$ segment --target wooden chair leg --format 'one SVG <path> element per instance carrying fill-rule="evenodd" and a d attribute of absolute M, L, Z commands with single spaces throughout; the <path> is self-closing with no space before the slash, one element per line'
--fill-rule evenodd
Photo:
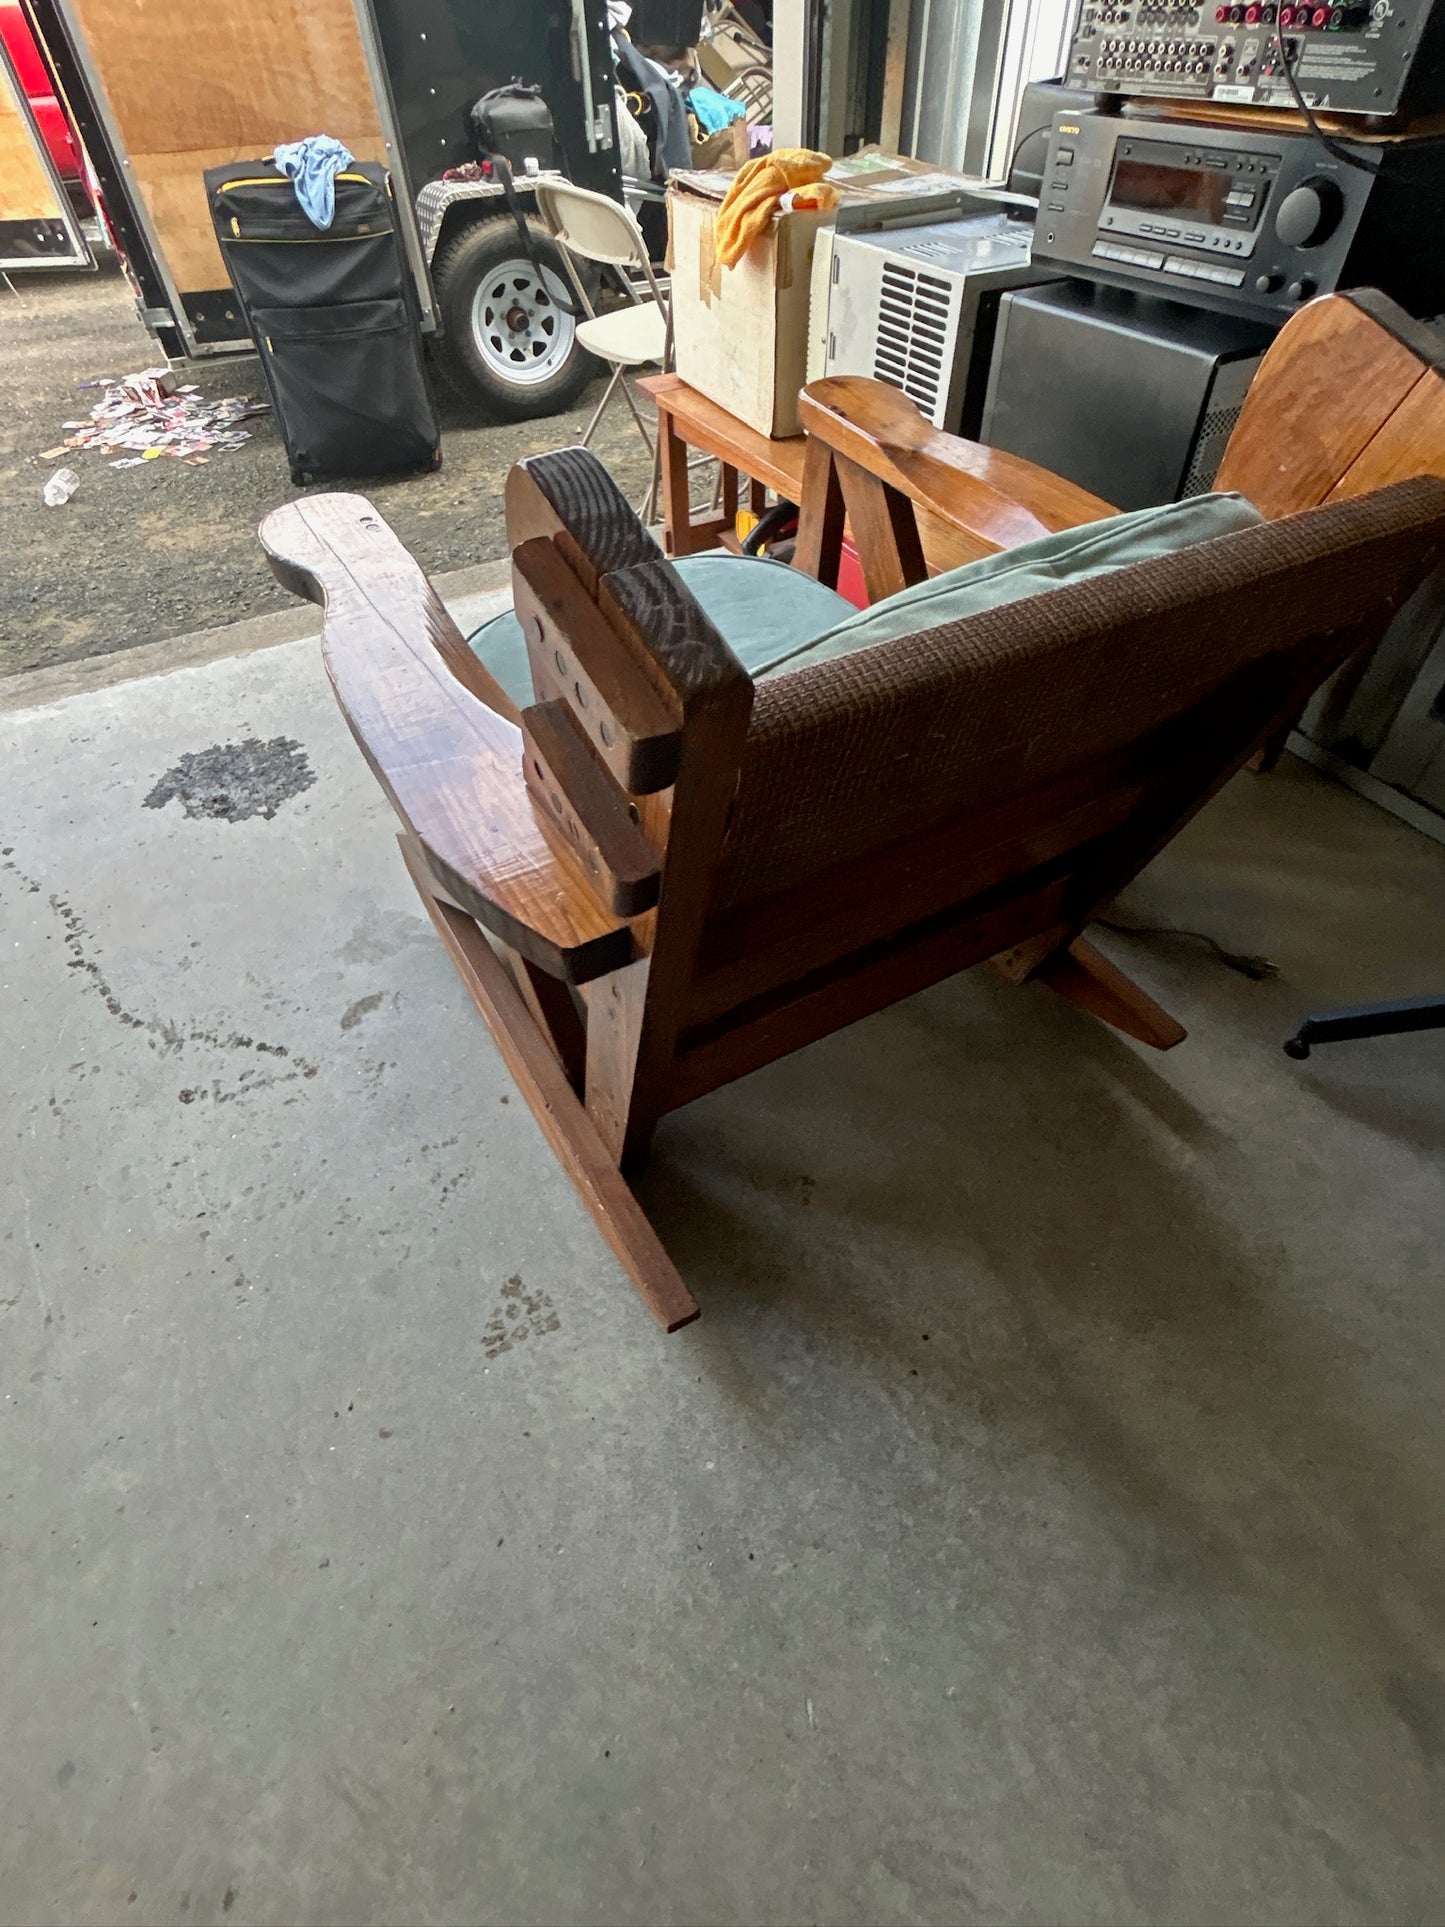
<path fill-rule="evenodd" d="M 507 970 L 476 923 L 434 893 L 426 864 L 412 838 L 398 838 L 408 870 L 427 910 L 517 1084 L 563 1168 L 649 1309 L 666 1330 L 673 1331 L 697 1318 L 699 1309 L 599 1136 L 548 1041 L 542 1035 Z"/>
<path fill-rule="evenodd" d="M 1050 955 L 1034 971 L 1031 980 L 1043 982 L 1068 1003 L 1156 1049 L 1166 1050 L 1183 1041 L 1187 1034 L 1183 1026 L 1152 999 L 1148 994 L 1086 939 L 1081 937 Z"/>
<path fill-rule="evenodd" d="M 665 408 L 658 408 L 658 426 L 665 548 L 671 556 L 680 556 L 692 553 L 694 548 L 690 502 L 690 484 L 686 446 L 677 433 L 671 414 Z"/>
<path fill-rule="evenodd" d="M 584 1024 L 573 1001 L 573 992 L 565 983 L 545 972 L 515 950 L 499 944 L 497 948 L 511 971 L 523 1000 L 546 1040 L 551 1044 L 573 1089 L 580 1096 L 584 1088 L 586 1056 L 586 1033 Z"/>

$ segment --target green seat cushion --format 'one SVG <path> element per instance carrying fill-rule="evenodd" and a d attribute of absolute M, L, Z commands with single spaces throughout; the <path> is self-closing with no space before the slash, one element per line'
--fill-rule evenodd
<path fill-rule="evenodd" d="M 1251 527 L 1264 519 L 1242 495 L 1232 493 L 1206 495 L 1119 515 L 1054 534 L 949 571 L 853 613 L 825 633 L 800 642 L 791 652 L 770 662 L 767 669 L 792 671 L 1031 597 Z"/>
<path fill-rule="evenodd" d="M 853 604 L 812 578 L 770 558 L 740 557 L 725 551 L 712 551 L 676 560 L 677 572 L 751 676 L 757 678 L 856 611 Z M 480 626 L 467 641 L 510 697 L 522 708 L 534 701 L 525 639 L 514 612 L 508 609 Z"/>
<path fill-rule="evenodd" d="M 938 576 L 859 611 L 843 597 L 783 563 L 715 550 L 676 561 L 677 572 L 755 681 L 785 668 L 792 671 L 1131 565 L 1253 526 L 1263 518 L 1241 494 L 1215 494 L 1127 513 L 1051 535 Z M 486 622 L 467 640 L 519 708 L 533 700 L 526 646 L 515 612 L 508 610 Z"/>

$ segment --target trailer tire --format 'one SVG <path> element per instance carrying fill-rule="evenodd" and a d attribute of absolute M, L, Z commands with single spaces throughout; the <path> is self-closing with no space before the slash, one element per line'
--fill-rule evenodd
<path fill-rule="evenodd" d="M 435 354 L 448 381 L 464 398 L 481 400 L 498 419 L 517 421 L 560 412 L 573 404 L 600 366 L 576 341 L 576 321 L 553 297 L 575 300 L 554 240 L 534 223 L 528 222 L 533 250 L 546 275 L 543 281 L 525 254 L 511 217 L 502 216 L 468 224 L 439 250 L 431 266 L 440 324 Z"/>

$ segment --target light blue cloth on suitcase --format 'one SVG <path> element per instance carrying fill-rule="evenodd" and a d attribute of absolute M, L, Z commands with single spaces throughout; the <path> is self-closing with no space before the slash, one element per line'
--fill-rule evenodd
<path fill-rule="evenodd" d="M 333 137 L 322 134 L 276 146 L 272 157 L 275 166 L 292 180 L 298 202 L 313 224 L 320 229 L 330 229 L 335 213 L 335 175 L 353 162 L 353 156 L 343 143 Z"/>

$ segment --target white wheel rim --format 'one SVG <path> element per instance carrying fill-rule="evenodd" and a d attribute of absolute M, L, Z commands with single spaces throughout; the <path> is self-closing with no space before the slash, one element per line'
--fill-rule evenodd
<path fill-rule="evenodd" d="M 478 351 L 487 368 L 509 385 L 529 386 L 544 382 L 559 371 L 573 351 L 575 320 L 557 303 L 568 298 L 564 281 L 546 268 L 540 273 L 527 259 L 520 257 L 493 266 L 480 281 L 472 302 L 472 329 Z"/>

